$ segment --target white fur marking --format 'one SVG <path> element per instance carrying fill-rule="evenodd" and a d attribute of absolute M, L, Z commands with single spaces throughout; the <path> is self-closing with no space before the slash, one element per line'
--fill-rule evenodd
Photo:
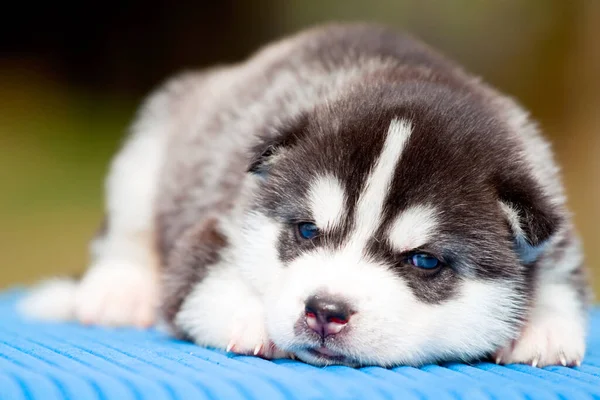
<path fill-rule="evenodd" d="M 416 248 L 428 242 L 435 230 L 438 224 L 437 217 L 437 213 L 434 208 L 426 206 L 414 206 L 404 211 L 394 222 L 389 233 L 389 240 L 394 249 L 398 251 L 404 251 Z"/>
<path fill-rule="evenodd" d="M 318 227 L 323 228 L 332 228 L 338 225 L 341 221 L 344 214 L 345 198 L 344 190 L 338 179 L 330 175 L 317 177 L 311 186 L 309 196 L 312 212 Z"/>
<path fill-rule="evenodd" d="M 380 218 L 385 200 L 397 165 L 405 145 L 411 134 L 411 125 L 409 121 L 394 119 L 391 123 L 389 128 L 382 152 L 366 183 L 365 188 L 358 203 L 356 217 L 356 230 L 352 239 L 361 243 L 365 243 L 378 227 Z M 361 249 L 364 246 L 354 246 Z"/>

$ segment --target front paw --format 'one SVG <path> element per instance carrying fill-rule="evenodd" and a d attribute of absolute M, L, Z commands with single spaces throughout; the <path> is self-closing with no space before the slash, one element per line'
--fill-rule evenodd
<path fill-rule="evenodd" d="M 264 322 L 264 317 L 261 315 L 256 315 L 246 312 L 237 312 L 233 319 L 230 337 L 226 349 L 227 352 L 231 352 L 239 354 L 256 356 L 267 359 L 291 358 L 289 354 L 276 347 L 269 337 Z"/>
<path fill-rule="evenodd" d="M 577 366 L 581 364 L 585 351 L 585 327 L 583 322 L 576 319 L 554 318 L 547 317 L 534 319 L 527 324 L 520 337 L 495 353 L 495 361 L 499 364 L 510 364 L 515 363 L 528 364 L 534 367 L 542 367 L 552 365 Z"/>

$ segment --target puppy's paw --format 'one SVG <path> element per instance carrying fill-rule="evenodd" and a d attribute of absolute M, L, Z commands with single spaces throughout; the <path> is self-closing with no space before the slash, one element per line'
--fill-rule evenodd
<path fill-rule="evenodd" d="M 585 327 L 583 322 L 576 319 L 554 318 L 547 316 L 532 320 L 526 327 L 519 338 L 506 347 L 498 351 L 495 355 L 495 361 L 499 364 L 508 364 L 515 363 L 528 364 L 538 368 L 550 365 L 577 366 L 581 364 L 585 351 Z"/>
<path fill-rule="evenodd" d="M 151 268 L 118 261 L 108 261 L 94 266 L 86 273 L 76 292 L 75 314 L 80 323 L 109 326 L 127 326 L 148 327 L 154 323 L 157 303 L 159 298 L 158 283 L 154 272 Z"/>
<path fill-rule="evenodd" d="M 40 320 L 51 321 L 68 321 L 74 319 L 75 297 L 79 283 L 74 280 L 63 278 L 53 278 L 39 284 L 30 291 L 18 304 L 18 309 L 24 316 Z"/>
<path fill-rule="evenodd" d="M 247 355 L 253 355 L 267 359 L 290 358 L 288 354 L 277 348 L 269 338 L 264 321 L 264 317 L 261 312 L 246 309 L 242 309 L 235 313 L 232 324 L 231 336 L 226 348 L 226 352 L 232 352 Z"/>

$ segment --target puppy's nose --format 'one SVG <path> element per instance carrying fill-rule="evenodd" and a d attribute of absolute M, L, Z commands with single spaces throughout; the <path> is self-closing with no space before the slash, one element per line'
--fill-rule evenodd
<path fill-rule="evenodd" d="M 305 314 L 306 322 L 309 328 L 320 335 L 323 338 L 337 334 L 344 328 L 349 321 L 351 316 L 351 312 L 349 307 L 346 302 L 332 297 L 315 295 L 309 298 L 305 304 Z"/>

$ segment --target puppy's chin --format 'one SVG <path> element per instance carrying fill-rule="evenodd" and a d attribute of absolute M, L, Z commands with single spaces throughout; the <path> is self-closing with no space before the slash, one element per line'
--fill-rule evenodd
<path fill-rule="evenodd" d="M 317 366 L 323 366 L 340 365 L 355 368 L 363 366 L 360 362 L 340 353 L 341 354 L 328 354 L 317 348 L 313 348 L 311 349 L 301 350 L 294 352 L 295 356 L 302 361 Z"/>

